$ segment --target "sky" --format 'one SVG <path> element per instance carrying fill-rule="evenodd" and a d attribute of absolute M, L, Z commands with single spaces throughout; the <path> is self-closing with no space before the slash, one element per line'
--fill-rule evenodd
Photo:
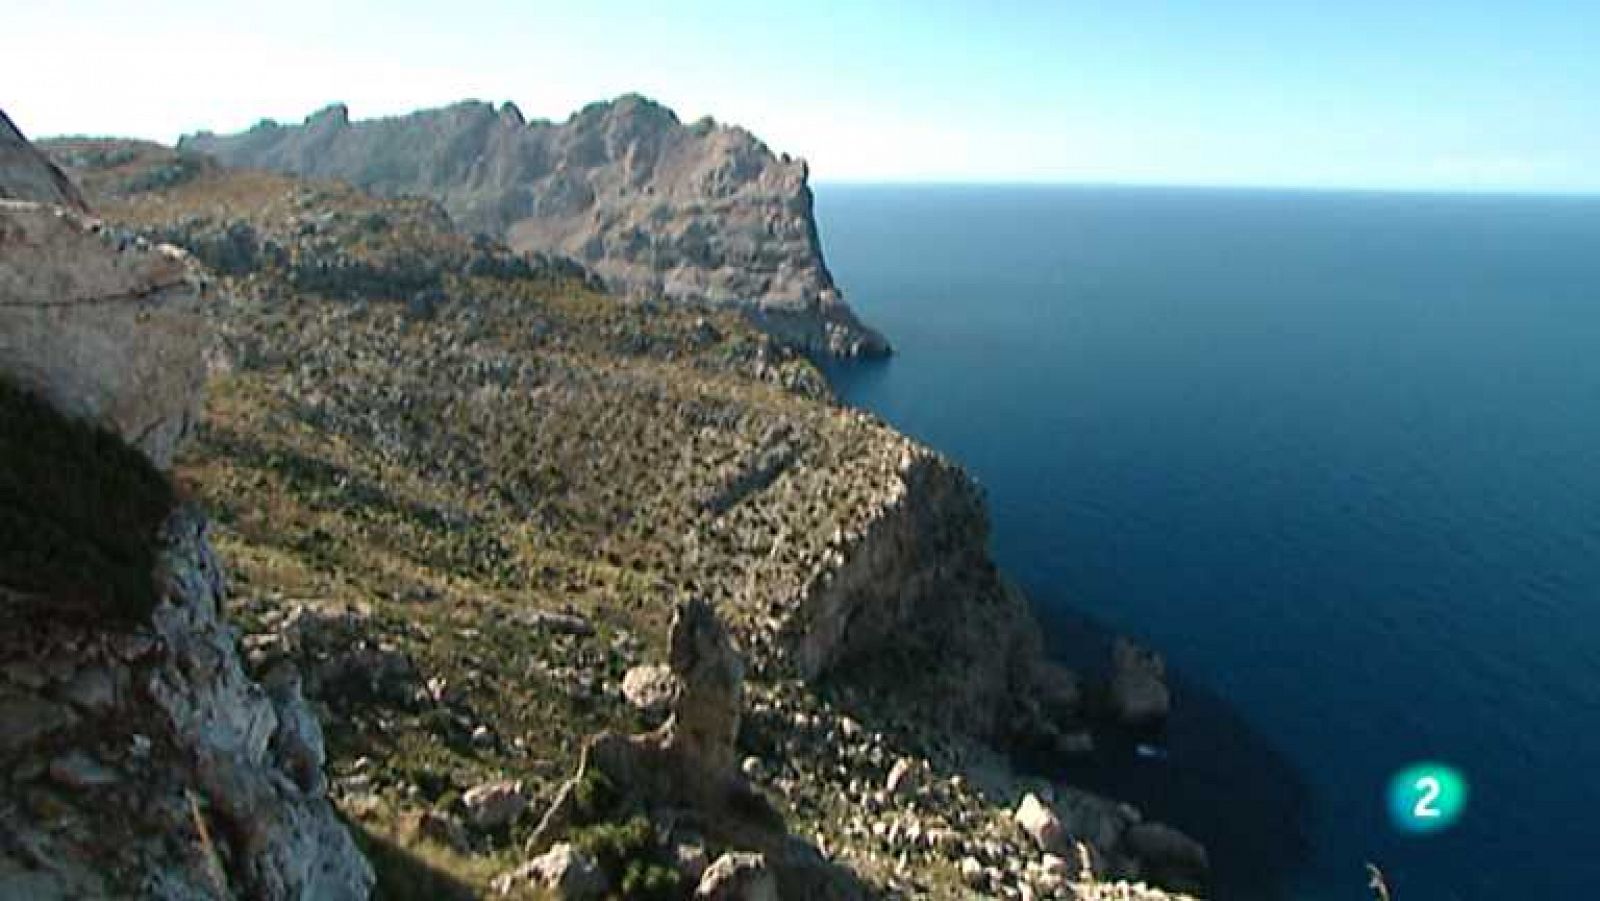
<path fill-rule="evenodd" d="M 391 115 L 468 98 L 517 104 L 527 117 L 560 120 L 590 101 L 637 91 L 669 105 L 687 122 L 705 115 L 748 127 L 776 150 L 807 158 L 816 181 L 1115 183 L 1594 193 L 1600 187 L 1600 3 L 1589 0 L 1412 3 L 1405 0 L 1141 2 L 878 0 L 801 3 L 494 0 L 228 3 L 211 0 L 0 0 L 6 51 L 0 58 L 0 105 L 28 135 L 111 134 L 172 142 L 186 131 L 237 131 L 265 118 L 294 123 L 331 102 L 346 102 L 354 119 Z"/>

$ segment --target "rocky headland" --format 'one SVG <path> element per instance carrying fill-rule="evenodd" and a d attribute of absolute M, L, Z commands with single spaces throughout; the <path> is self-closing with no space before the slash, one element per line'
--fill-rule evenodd
<path fill-rule="evenodd" d="M 685 125 L 670 110 L 635 94 L 583 108 L 563 123 L 525 120 L 515 106 L 468 102 L 400 117 L 352 122 L 344 105 L 330 106 L 295 126 L 265 122 L 246 133 L 224 136 L 205 133 L 185 137 L 179 148 L 213 156 L 225 164 L 343 181 L 384 196 L 414 195 L 435 198 L 462 228 L 496 236 L 517 251 L 536 250 L 575 258 L 602 276 L 613 291 L 630 297 L 738 307 L 784 344 L 814 355 L 880 356 L 890 348 L 881 335 L 861 324 L 844 301 L 822 257 L 804 161 L 776 154 L 747 131 L 705 119 Z"/>
<path fill-rule="evenodd" d="M 187 286 L 117 291 L 146 308 L 102 372 L 164 358 L 193 373 L 192 329 L 158 328 L 147 346 L 132 332 L 169 314 L 201 325 L 205 405 L 193 378 L 178 378 L 121 417 L 89 362 L 52 369 L 18 349 L 3 376 L 50 409 L 117 434 L 113 473 L 172 470 L 194 507 L 142 502 L 134 520 L 78 518 L 55 528 L 109 561 L 88 584 L 13 554 L 0 571 L 7 617 L 22 617 L 0 659 L 4 784 L 0 878 L 65 897 L 183 884 L 174 897 L 825 897 L 1180 898 L 1150 884 L 1202 888 L 1207 855 L 1193 840 L 1114 801 L 1017 773 L 1006 762 L 1010 750 L 1083 753 L 1110 722 L 1158 719 L 1167 701 L 1158 657 L 1128 647 L 1108 680 L 1081 677 L 1048 661 L 1028 605 L 991 564 L 982 492 L 958 466 L 864 413 L 837 406 L 817 369 L 794 346 L 754 327 L 743 310 L 609 296 L 586 267 L 461 232 L 435 200 L 372 195 L 347 184 L 218 166 L 204 157 L 139 142 L 73 140 L 47 144 L 105 221 L 52 207 L 110 252 L 175 261 Z M 56 272 L 74 253 L 0 257 L 0 282 L 18 310 L 81 296 Z M 156 649 L 132 655 L 72 613 L 105 587 Z M 105 341 L 99 313 L 61 325 L 58 343 Z M 31 429 L 6 438 L 47 472 L 53 456 Z M 13 487 L 0 512 L 39 520 L 37 499 Z M 109 668 L 112 705 L 78 683 Z M 88 809 L 164 812 L 165 820 L 86 816 Z"/>

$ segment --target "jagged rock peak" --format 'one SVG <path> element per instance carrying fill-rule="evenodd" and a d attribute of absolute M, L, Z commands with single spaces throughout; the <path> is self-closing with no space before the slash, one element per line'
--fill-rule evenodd
<path fill-rule="evenodd" d="M 205 133 L 184 137 L 179 148 L 211 154 L 224 164 L 344 180 L 383 195 L 422 194 L 438 199 L 461 228 L 500 236 L 516 249 L 555 253 L 582 261 L 622 295 L 740 308 L 783 343 L 814 355 L 877 356 L 890 350 L 883 337 L 860 323 L 845 303 L 823 259 L 805 162 L 775 153 L 746 130 L 703 119 L 686 126 L 670 109 L 637 93 L 583 107 L 563 123 L 527 122 L 515 107 L 470 101 L 396 117 L 352 121 L 344 105 L 329 106 L 297 126 L 264 125 L 230 137 Z"/>
<path fill-rule="evenodd" d="M 28 141 L 4 111 L 0 109 L 0 199 L 31 201 L 62 206 L 85 212 L 89 208 L 78 190 L 66 176 Z"/>

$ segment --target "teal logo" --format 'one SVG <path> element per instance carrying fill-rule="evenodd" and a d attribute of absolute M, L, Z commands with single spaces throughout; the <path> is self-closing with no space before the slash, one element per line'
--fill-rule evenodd
<path fill-rule="evenodd" d="M 1388 793 L 1388 806 L 1392 822 L 1403 831 L 1416 834 L 1436 833 L 1449 828 L 1459 820 L 1466 807 L 1469 792 L 1466 780 L 1456 769 L 1438 762 L 1420 762 L 1405 768 L 1391 778 Z"/>

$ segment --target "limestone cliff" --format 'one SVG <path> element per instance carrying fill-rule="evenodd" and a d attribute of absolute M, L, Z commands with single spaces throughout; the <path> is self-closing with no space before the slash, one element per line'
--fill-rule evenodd
<path fill-rule="evenodd" d="M 514 249 L 553 252 L 576 258 L 601 274 L 612 288 L 632 296 L 737 306 L 784 343 L 812 354 L 873 357 L 889 351 L 882 337 L 859 322 L 844 302 L 822 257 L 804 161 L 776 155 L 746 130 L 703 120 L 686 126 L 669 110 L 638 95 L 587 106 L 563 123 L 526 122 L 514 107 L 470 102 L 396 118 L 351 122 L 344 106 L 329 107 L 295 127 L 267 123 L 232 137 L 203 133 L 182 139 L 180 149 L 209 153 L 227 165 L 341 179 L 383 195 L 420 194 L 437 198 L 462 227 L 503 237 Z"/>
<path fill-rule="evenodd" d="M 163 473 L 196 415 L 203 376 L 201 282 L 181 251 L 148 245 L 59 204 L 82 205 L 76 193 L 11 146 L 0 160 L 0 195 L 54 202 L 0 200 L 0 399 L 7 423 L 0 437 L 0 778 L 0 898 L 364 898 L 374 877 L 325 796 L 323 736 L 291 670 L 268 673 L 265 687 L 245 675 L 223 607 L 224 581 L 202 514 L 180 503 Z"/>

